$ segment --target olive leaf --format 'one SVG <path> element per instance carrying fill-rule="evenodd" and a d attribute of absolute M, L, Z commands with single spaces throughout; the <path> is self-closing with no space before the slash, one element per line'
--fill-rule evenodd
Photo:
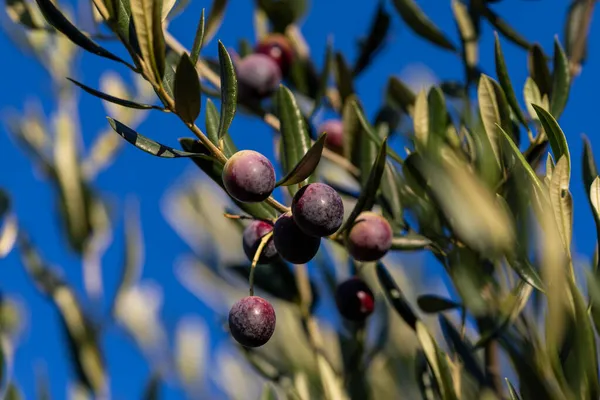
<path fill-rule="evenodd" d="M 222 23 L 228 2 L 227 0 L 213 0 L 211 10 L 209 14 L 208 18 L 206 22 L 206 26 L 204 36 L 204 42 L 208 43 L 214 36 L 220 27 Z"/>
<path fill-rule="evenodd" d="M 571 78 L 569 70 L 569 61 L 557 37 L 555 37 L 554 46 L 553 73 L 552 91 L 550 99 L 550 110 L 552 115 L 557 119 L 560 117 L 566 105 L 570 90 Z"/>
<path fill-rule="evenodd" d="M 379 282 L 388 301 L 402 319 L 414 330 L 418 322 L 418 318 L 412 309 L 412 308 L 402 293 L 400 289 L 382 262 L 378 262 L 376 266 L 376 274 Z"/>
<path fill-rule="evenodd" d="M 412 112 L 416 97 L 415 93 L 405 84 L 397 77 L 390 77 L 387 85 L 386 96 L 392 103 L 397 105 L 401 109 L 408 114 L 412 115 Z"/>
<path fill-rule="evenodd" d="M 190 53 L 190 58 L 191 64 L 195 66 L 198 61 L 199 55 L 203 46 L 204 42 L 205 30 L 205 9 L 203 8 L 201 12 L 200 20 L 199 21 L 195 35 L 194 41 Z"/>
<path fill-rule="evenodd" d="M 352 71 L 349 66 L 342 53 L 336 52 L 334 61 L 335 61 L 334 65 L 335 79 L 336 85 L 340 94 L 342 107 L 346 102 L 349 97 L 355 93 L 355 90 L 353 82 L 354 77 Z"/>
<path fill-rule="evenodd" d="M 482 74 L 478 88 L 478 93 L 479 107 L 484 127 L 494 152 L 498 161 L 500 161 L 499 146 L 499 141 L 496 124 L 498 124 L 506 131 L 510 129 L 510 116 L 507 102 L 504 94 L 498 83 L 488 76 Z"/>
<path fill-rule="evenodd" d="M 589 191 L 592 183 L 598 175 L 598 171 L 589 139 L 584 135 L 582 135 L 583 145 L 582 168 L 582 172 L 585 191 Z"/>
<path fill-rule="evenodd" d="M 512 110 L 519 121 L 526 129 L 529 129 L 527 122 L 519 104 L 510 79 L 501 46 L 498 34 L 495 31 L 495 54 L 496 72 L 501 86 L 506 96 L 506 99 Z"/>
<path fill-rule="evenodd" d="M 564 156 L 566 157 L 570 172 L 571 163 L 570 154 L 566 137 L 556 120 L 551 114 L 539 105 L 535 104 L 531 104 L 537 114 L 546 134 L 548 137 L 554 156 L 557 160 Z"/>
<path fill-rule="evenodd" d="M 476 78 L 475 73 L 479 59 L 478 38 L 478 33 L 470 14 L 467 5 L 459 0 L 452 0 L 452 8 L 455 20 L 457 24 L 463 46 L 463 59 L 466 67 L 468 83 L 469 83 Z"/>
<path fill-rule="evenodd" d="M 187 53 L 183 53 L 180 59 L 176 70 L 174 84 L 174 95 L 176 111 L 183 121 L 189 124 L 193 124 L 200 113 L 201 109 L 201 89 L 198 74 L 195 67 Z"/>
<path fill-rule="evenodd" d="M 236 112 L 238 91 L 236 72 L 230 56 L 222 42 L 218 41 L 221 84 L 221 104 L 222 102 L 220 117 L 218 132 L 218 138 L 221 139 L 226 135 L 230 125 L 234 118 Z"/>
<path fill-rule="evenodd" d="M 93 54 L 119 62 L 134 70 L 136 69 L 135 67 L 100 46 L 80 31 L 72 24 L 54 4 L 51 0 L 35 0 L 48 23 L 62 33 L 74 43 L 85 50 Z"/>
<path fill-rule="evenodd" d="M 151 66 L 154 77 L 158 82 L 162 82 L 165 71 L 165 66 L 166 48 L 162 23 L 162 0 L 130 0 L 131 4 L 131 13 L 135 28 L 136 36 L 143 60 Z"/>
<path fill-rule="evenodd" d="M 150 139 L 138 133 L 120 122 L 109 117 L 107 117 L 110 125 L 117 133 L 134 146 L 152 155 L 164 158 L 196 157 L 209 160 L 213 160 L 212 156 L 196 153 L 192 153 L 178 150 L 164 145 Z"/>
<path fill-rule="evenodd" d="M 534 44 L 530 49 L 528 55 L 528 63 L 529 73 L 532 79 L 534 80 L 538 87 L 542 96 L 546 95 L 550 96 L 552 92 L 552 81 L 550 72 L 547 63 L 546 58 L 541 48 L 538 44 Z"/>
<path fill-rule="evenodd" d="M 206 102 L 206 108 L 205 119 L 206 129 L 207 135 L 213 144 L 217 146 L 219 145 L 218 130 L 219 118 L 219 113 L 217 109 L 212 100 L 209 97 Z M 229 157 L 238 151 L 230 135 L 226 134 L 223 140 L 223 150 L 226 156 Z"/>
<path fill-rule="evenodd" d="M 432 21 L 427 17 L 414 0 L 394 0 L 393 3 L 396 9 L 403 20 L 409 27 L 414 32 L 418 35 L 426 39 L 442 48 L 453 51 L 457 51 L 455 47 Z"/>
<path fill-rule="evenodd" d="M 431 240 L 421 235 L 414 233 L 410 233 L 403 236 L 397 236 L 393 237 L 392 242 L 392 249 L 397 250 L 407 251 L 412 250 L 418 250 L 426 248 L 434 245 Z"/>
<path fill-rule="evenodd" d="M 518 392 L 512 384 L 508 379 L 509 378 L 505 378 L 509 391 L 509 393 L 511 400 L 521 400 L 521 398 Z"/>
<path fill-rule="evenodd" d="M 437 313 L 441 312 L 455 309 L 461 307 L 461 305 L 451 300 L 435 295 L 422 295 L 417 298 L 417 303 L 419 307 L 423 312 L 428 313 Z"/>
<path fill-rule="evenodd" d="M 334 60 L 333 45 L 331 40 L 328 40 L 327 42 L 324 59 L 323 68 L 319 76 L 317 90 L 315 94 L 313 108 L 310 114 L 311 118 L 314 116 L 320 107 L 323 100 L 326 94 L 329 82 L 330 77 L 334 64 Z"/>
<path fill-rule="evenodd" d="M 482 8 L 482 14 L 494 27 L 494 28 L 510 41 L 528 51 L 532 46 L 532 44 L 516 31 L 504 20 L 487 6 Z"/>
<path fill-rule="evenodd" d="M 380 51 L 389 30 L 391 17 L 385 10 L 383 1 L 379 1 L 375 16 L 372 21 L 367 38 L 361 41 L 360 46 L 360 52 L 354 65 L 353 70 L 353 75 L 356 76 L 365 70 L 372 62 L 374 57 L 378 51 Z"/>
<path fill-rule="evenodd" d="M 87 92 L 101 99 L 126 107 L 136 109 L 154 109 L 164 111 L 166 110 L 162 107 L 148 104 L 144 104 L 124 99 L 118 98 L 94 89 L 83 84 L 71 78 L 66 78 L 70 81 Z"/>
<path fill-rule="evenodd" d="M 326 138 L 327 133 L 322 133 L 309 150 L 290 172 L 278 181 L 275 186 L 287 186 L 299 183 L 308 178 L 315 170 L 320 162 Z"/>

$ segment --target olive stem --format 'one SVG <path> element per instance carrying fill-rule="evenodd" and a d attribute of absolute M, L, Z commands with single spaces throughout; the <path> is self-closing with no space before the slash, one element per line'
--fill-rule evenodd
<path fill-rule="evenodd" d="M 254 297 L 254 285 L 255 269 L 261 254 L 268 241 L 273 234 L 272 230 L 262 237 L 256 252 L 252 261 L 251 268 L 249 276 L 249 295 Z"/>

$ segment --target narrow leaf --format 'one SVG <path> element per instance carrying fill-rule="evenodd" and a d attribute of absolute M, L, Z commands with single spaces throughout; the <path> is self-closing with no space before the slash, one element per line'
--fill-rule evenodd
<path fill-rule="evenodd" d="M 406 251 L 411 250 L 418 250 L 427 248 L 434 245 L 432 241 L 425 237 L 418 234 L 411 233 L 403 236 L 397 236 L 392 239 L 392 249 L 397 250 L 402 250 Z"/>
<path fill-rule="evenodd" d="M 532 105 L 537 103 L 545 109 L 549 109 L 549 105 L 547 101 L 548 97 L 542 97 L 541 93 L 534 80 L 530 77 L 528 77 L 525 83 L 523 91 L 523 95 L 528 112 L 532 119 L 539 121 L 538 115 Z"/>
<path fill-rule="evenodd" d="M 139 103 L 132 101 L 118 98 L 94 89 L 83 84 L 70 78 L 66 78 L 70 81 L 81 88 L 85 91 L 99 98 L 122 106 L 135 109 L 155 109 L 159 110 L 164 111 L 163 107 L 152 105 Z"/>
<path fill-rule="evenodd" d="M 76 28 L 62 13 L 54 4 L 52 0 L 35 0 L 46 20 L 55 28 L 62 33 L 74 43 L 89 52 L 124 64 L 131 68 L 136 69 L 128 63 L 100 46 Z"/>
<path fill-rule="evenodd" d="M 388 301 L 402 319 L 414 330 L 418 321 L 418 318 L 391 275 L 387 270 L 383 263 L 378 262 L 376 266 L 376 272 L 378 280 Z"/>
<path fill-rule="evenodd" d="M 205 158 L 212 160 L 212 157 L 197 153 L 191 153 L 179 150 L 163 145 L 148 138 L 136 132 L 120 122 L 109 117 L 107 117 L 110 125 L 117 133 L 130 143 L 142 150 L 152 155 L 164 158 L 196 157 Z"/>
<path fill-rule="evenodd" d="M 404 21 L 414 33 L 445 49 L 456 51 L 455 46 L 446 37 L 436 25 L 427 17 L 414 0 L 394 0 L 393 3 L 396 9 Z"/>
<path fill-rule="evenodd" d="M 534 44 L 530 50 L 528 56 L 528 66 L 530 75 L 537 85 L 542 96 L 546 95 L 550 97 L 552 89 L 552 82 L 550 73 L 545 56 L 541 48 L 538 44 Z"/>
<path fill-rule="evenodd" d="M 498 31 L 510 41 L 528 51 L 533 45 L 529 42 L 509 25 L 508 23 L 495 13 L 488 7 L 482 7 L 482 14 L 494 27 Z"/>
<path fill-rule="evenodd" d="M 553 74 L 552 91 L 550 102 L 550 106 L 551 114 L 558 120 L 566 105 L 570 91 L 571 77 L 569 70 L 569 61 L 557 37 L 555 37 L 554 46 Z"/>
<path fill-rule="evenodd" d="M 190 53 L 190 57 L 191 63 L 195 66 L 198 60 L 204 42 L 205 26 L 205 9 L 203 8 L 201 12 L 200 20 L 198 24 L 193 44 Z"/>
<path fill-rule="evenodd" d="M 554 157 L 558 160 L 564 155 L 566 158 L 570 169 L 571 162 L 570 158 L 570 154 L 566 137 L 555 118 L 547 111 L 538 105 L 534 104 L 532 106 L 535 110 L 545 131 L 550 143 Z"/>
<path fill-rule="evenodd" d="M 405 112 L 410 115 L 412 112 L 416 97 L 415 93 L 405 84 L 401 80 L 396 77 L 391 77 L 388 82 L 388 84 L 386 92 L 386 96 L 394 103 Z"/>
<path fill-rule="evenodd" d="M 505 130 L 509 129 L 508 124 L 509 117 L 507 104 L 503 93 L 496 87 L 497 83 L 491 78 L 482 74 L 478 88 L 478 93 L 479 107 L 483 124 L 497 159 L 500 160 L 500 156 L 498 148 L 499 142 L 496 124 L 502 126 Z"/>
<path fill-rule="evenodd" d="M 590 142 L 587 136 L 583 135 L 583 145 L 584 145 L 582 161 L 582 172 L 585 190 L 589 191 L 592 184 L 595 179 L 598 175 L 598 171 L 597 167 Z"/>
<path fill-rule="evenodd" d="M 193 124 L 200 113 L 201 107 L 201 89 L 198 74 L 187 53 L 183 53 L 179 61 L 175 75 L 174 88 L 175 106 L 177 112 L 184 122 L 189 124 Z"/>
<path fill-rule="evenodd" d="M 222 23 L 228 2 L 227 0 L 214 0 L 206 23 L 206 27 L 204 37 L 204 42 L 208 43 L 214 36 L 220 27 Z"/>
<path fill-rule="evenodd" d="M 226 135 L 230 125 L 234 118 L 236 112 L 238 91 L 236 73 L 230 56 L 222 42 L 219 40 L 219 58 L 221 85 L 221 104 L 222 102 L 218 134 L 218 138 L 221 139 Z"/>
<path fill-rule="evenodd" d="M 154 58 L 153 61 L 155 66 L 157 75 L 159 82 L 162 82 L 162 78 L 164 77 L 166 65 L 165 66 L 166 50 L 166 46 L 162 21 L 163 21 L 162 14 L 162 8 L 163 0 L 153 0 L 152 17 L 152 28 L 153 32 L 152 34 L 153 44 L 152 42 Z"/>
<path fill-rule="evenodd" d="M 519 104 L 510 79 L 501 46 L 498 34 L 495 32 L 495 54 L 496 72 L 501 86 L 506 96 L 507 101 L 518 120 L 527 129 L 529 129 L 527 122 Z"/>
<path fill-rule="evenodd" d="M 417 298 L 417 303 L 422 311 L 426 313 L 437 313 L 450 310 L 453 310 L 461 306 L 460 304 L 448 299 L 435 295 L 422 295 Z"/>
<path fill-rule="evenodd" d="M 147 64 L 151 66 L 155 78 L 161 82 L 164 74 L 164 67 L 162 75 L 157 60 L 155 49 L 154 26 L 154 12 L 156 0 L 130 0 L 132 17 L 134 24 L 137 39 L 142 58 Z M 160 39 L 155 40 L 160 41 Z"/>
<path fill-rule="evenodd" d="M 335 79 L 338 90 L 340 94 L 342 106 L 343 106 L 348 98 L 355 93 L 353 81 L 354 75 L 353 77 L 352 71 L 349 66 L 341 52 L 337 52 L 335 55 Z"/>
<path fill-rule="evenodd" d="M 572 197 L 569 188 L 570 172 L 567 158 L 561 155 L 552 174 L 552 176 L 549 193 L 551 202 L 559 233 L 564 246 L 569 254 L 572 239 L 573 219 L 573 208 Z"/>
<path fill-rule="evenodd" d="M 508 379 L 509 378 L 505 378 L 509 391 L 510 399 L 513 400 L 521 400 L 521 398 L 518 393 L 518 392 L 512 384 Z"/>
<path fill-rule="evenodd" d="M 361 212 L 372 209 L 374 203 L 376 194 L 381 182 L 386 163 L 387 137 L 381 144 L 379 152 L 369 175 L 369 177 L 353 209 L 348 218 L 338 232 L 344 232 L 353 226 L 355 220 Z"/>
<path fill-rule="evenodd" d="M 320 161 L 327 133 L 322 133 L 317 140 L 309 150 L 292 170 L 278 182 L 276 183 L 276 187 L 281 186 L 287 186 L 299 183 L 306 179 L 314 172 Z"/>
<path fill-rule="evenodd" d="M 385 10 L 384 1 L 379 1 L 374 19 L 372 21 L 367 38 L 360 44 L 360 52 L 353 69 L 353 75 L 356 76 L 365 70 L 371 63 L 376 53 L 380 50 L 389 30 L 391 17 Z"/>

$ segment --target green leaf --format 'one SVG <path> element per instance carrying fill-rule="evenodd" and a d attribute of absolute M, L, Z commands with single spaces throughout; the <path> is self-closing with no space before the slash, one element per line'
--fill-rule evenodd
<path fill-rule="evenodd" d="M 180 59 L 181 55 L 174 51 L 170 51 L 167 55 L 165 62 L 165 73 L 163 77 L 162 82 L 163 87 L 169 96 L 172 98 L 174 97 L 174 85 L 176 69 Z"/>
<path fill-rule="evenodd" d="M 547 96 L 542 97 L 541 93 L 534 80 L 530 77 L 528 77 L 525 83 L 523 91 L 524 98 L 525 102 L 528 112 L 532 119 L 539 121 L 538 117 L 532 104 L 537 104 L 541 105 L 545 109 L 549 109 L 548 98 Z"/>
<path fill-rule="evenodd" d="M 198 24 L 193 44 L 190 53 L 190 57 L 191 63 L 195 66 L 198 60 L 201 50 L 203 46 L 205 33 L 205 9 L 203 8 L 201 12 L 200 20 Z"/>
<path fill-rule="evenodd" d="M 307 0 L 257 0 L 256 3 L 259 8 L 264 11 L 273 26 L 273 32 L 284 33 L 287 27 L 302 17 L 307 12 Z"/>
<path fill-rule="evenodd" d="M 373 206 L 375 202 L 375 198 L 381 182 L 386 163 L 387 138 L 383 140 L 383 141 L 376 159 L 370 172 L 369 177 L 361 192 L 359 197 L 355 205 L 348 218 L 338 232 L 343 232 L 350 229 L 353 225 L 356 219 L 361 212 L 370 210 Z"/>
<path fill-rule="evenodd" d="M 551 203 L 560 236 L 564 246 L 568 253 L 570 253 L 573 225 L 573 207 L 572 196 L 569 190 L 570 176 L 570 168 L 566 157 L 562 156 L 559 159 L 553 172 L 549 190 Z"/>
<path fill-rule="evenodd" d="M 211 99 L 207 99 L 206 104 L 206 113 L 205 120 L 207 135 L 213 144 L 217 146 L 219 145 L 218 130 L 219 118 L 219 113 L 216 107 Z M 238 151 L 230 135 L 226 134 L 223 140 L 224 149 L 223 150 L 226 156 L 229 157 Z"/>
<path fill-rule="evenodd" d="M 99 348 L 96 332 L 89 319 L 83 312 L 75 293 L 42 259 L 39 253 L 26 235 L 21 235 L 19 245 L 22 261 L 26 271 L 35 283 L 38 290 L 52 300 L 59 313 L 62 324 L 66 331 L 70 350 L 76 367 L 76 371 L 81 381 L 97 396 L 101 395 L 107 382 L 103 356 Z"/>
<path fill-rule="evenodd" d="M 221 139 L 226 135 L 230 125 L 234 118 L 236 110 L 238 90 L 235 70 L 230 56 L 222 42 L 218 41 L 219 51 L 219 58 L 221 85 L 221 101 L 222 105 L 218 132 L 218 138 Z"/>
<path fill-rule="evenodd" d="M 413 127 L 415 139 L 415 146 L 418 151 L 427 147 L 428 146 L 430 133 L 429 130 L 429 109 L 427 96 L 425 90 L 421 90 L 417 95 L 414 105 L 413 118 Z"/>
<path fill-rule="evenodd" d="M 353 82 L 354 77 L 352 71 L 349 66 L 341 52 L 336 52 L 335 57 L 335 79 L 338 90 L 340 94 L 342 106 L 344 105 L 349 97 L 355 93 Z"/>
<path fill-rule="evenodd" d="M 442 400 L 459 400 L 454 390 L 453 381 L 450 371 L 449 362 L 450 362 L 446 354 L 442 352 L 429 332 L 426 327 L 421 321 L 417 321 L 415 329 L 418 339 L 425 353 L 428 362 L 433 372 L 441 393 Z"/>
<path fill-rule="evenodd" d="M 210 157 L 210 152 L 197 140 L 190 138 L 180 138 L 179 141 L 182 148 L 191 154 L 203 154 L 207 157 L 192 157 L 191 160 L 216 183 L 224 190 L 222 179 L 222 173 L 224 165 Z M 232 201 L 243 211 L 257 219 L 272 219 L 278 217 L 273 208 L 264 202 L 256 203 L 245 203 L 239 202 L 232 198 Z"/>
<path fill-rule="evenodd" d="M 569 70 L 569 61 L 557 37 L 555 37 L 554 48 L 553 73 L 552 93 L 550 99 L 550 106 L 551 114 L 557 119 L 560 117 L 566 105 L 570 91 L 571 77 Z"/>
<path fill-rule="evenodd" d="M 164 36 L 162 28 L 161 13 L 162 1 L 158 0 L 130 0 L 131 6 L 132 17 L 135 27 L 135 31 L 141 54 L 143 60 L 151 66 L 156 80 L 161 82 L 164 75 L 165 67 L 165 51 Z"/>
<path fill-rule="evenodd" d="M 550 113 L 538 105 L 534 104 L 532 106 L 535 110 L 537 114 L 549 140 L 554 157 L 558 160 L 564 155 L 566 157 L 570 171 L 571 160 L 570 159 L 570 154 L 566 137 L 556 120 Z"/>
<path fill-rule="evenodd" d="M 479 21 L 479 16 L 469 12 L 469 7 L 463 1 L 457 0 L 453 0 L 451 3 L 455 21 L 457 25 L 463 47 L 462 52 L 462 57 L 466 68 L 467 84 L 468 86 L 476 77 L 477 65 L 479 61 L 479 51 L 478 47 L 479 35 L 478 29 L 475 25 L 472 17 L 476 17 Z"/>
<path fill-rule="evenodd" d="M 263 390 L 261 395 L 260 400 L 277 400 L 276 392 L 275 391 L 271 383 L 267 382 L 263 385 Z"/>
<path fill-rule="evenodd" d="M 378 262 L 376 266 L 376 272 L 378 280 L 387 299 L 391 305 L 402 319 L 414 330 L 418 321 L 418 318 L 398 286 L 382 262 Z"/>
<path fill-rule="evenodd" d="M 371 24 L 367 38 L 360 43 L 360 52 L 354 65 L 353 71 L 353 75 L 356 76 L 362 72 L 371 64 L 376 53 L 381 50 L 381 48 L 388 33 L 391 19 L 389 13 L 385 12 L 384 1 L 379 1 L 375 16 Z"/>
<path fill-rule="evenodd" d="M 528 59 L 528 66 L 530 75 L 537 85 L 542 96 L 546 95 L 550 96 L 552 91 L 552 81 L 550 72 L 547 63 L 546 58 L 541 48 L 538 44 L 534 44 L 529 50 Z"/>
<path fill-rule="evenodd" d="M 499 32 L 510 41 L 523 49 L 528 50 L 532 47 L 532 44 L 529 42 L 509 25 L 508 23 L 495 13 L 488 7 L 482 7 L 482 14 L 490 23 Z"/>
<path fill-rule="evenodd" d="M 311 141 L 306 128 L 303 116 L 300 110 L 293 94 L 287 87 L 280 85 L 277 94 L 277 113 L 281 123 L 281 137 L 283 149 L 284 171 L 288 175 L 309 150 L 311 146 Z M 290 185 L 288 188 L 291 195 L 293 196 L 299 188 L 297 185 Z"/>
<path fill-rule="evenodd" d="M 183 53 L 179 61 L 175 75 L 174 88 L 175 107 L 178 114 L 185 123 L 193 124 L 200 113 L 201 107 L 201 89 L 198 74 L 194 65 L 191 61 L 187 53 Z"/>
<path fill-rule="evenodd" d="M 37 3 L 44 17 L 48 22 L 50 24 L 74 43 L 85 50 L 93 54 L 113 60 L 124 64 L 133 69 L 136 69 L 132 65 L 123 60 L 100 46 L 76 28 L 62 13 L 54 4 L 51 0 L 36 0 Z"/>
<path fill-rule="evenodd" d="M 417 298 L 417 303 L 422 311 L 426 313 L 438 313 L 450 310 L 453 310 L 460 307 L 460 304 L 448 299 L 435 295 L 422 295 Z"/>
<path fill-rule="evenodd" d="M 596 163 L 594 157 L 591 145 L 586 135 L 582 135 L 584 150 L 583 148 L 582 167 L 582 171 L 584 186 L 587 193 L 590 189 L 593 182 L 598 175 L 598 171 Z"/>
<path fill-rule="evenodd" d="M 437 140 L 431 144 L 443 142 L 443 140 L 446 136 L 446 130 L 448 123 L 447 112 L 445 100 L 443 93 L 439 87 L 435 86 L 430 89 L 427 97 L 428 113 L 428 129 L 433 139 Z"/>
<path fill-rule="evenodd" d="M 165 109 L 159 106 L 152 105 L 139 103 L 132 101 L 118 98 L 94 89 L 83 84 L 70 78 L 66 78 L 70 81 L 81 88 L 85 91 L 99 98 L 122 106 L 135 109 L 154 109 L 164 111 Z"/>
<path fill-rule="evenodd" d="M 403 236 L 399 236 L 393 237 L 392 242 L 392 249 L 395 250 L 409 251 L 410 250 L 421 250 L 434 245 L 432 241 L 426 237 L 415 233 L 410 233 Z"/>
<path fill-rule="evenodd" d="M 46 28 L 45 24 L 40 24 L 35 17 L 30 7 L 31 7 L 29 2 L 24 0 L 5 0 L 6 4 L 6 11 L 11 20 L 16 23 L 23 25 L 25 27 L 32 29 L 44 29 Z"/>
<path fill-rule="evenodd" d="M 510 79 L 501 46 L 498 34 L 495 32 L 495 54 L 496 72 L 501 86 L 506 96 L 507 101 L 518 120 L 527 129 L 529 129 L 527 122 L 519 104 Z"/>
<path fill-rule="evenodd" d="M 468 339 L 463 339 L 452 323 L 441 313 L 438 318 L 445 338 L 448 344 L 459 356 L 467 372 L 478 381 L 479 385 L 487 383 L 486 376 L 479 362 L 475 357 L 472 346 L 465 341 Z"/>
<path fill-rule="evenodd" d="M 389 221 L 394 231 L 405 229 L 406 225 L 404 220 L 404 216 L 401 195 L 401 189 L 403 186 L 403 181 L 398 171 L 394 166 L 391 161 L 387 160 L 384 172 L 380 186 L 381 192 L 381 197 L 379 202 L 382 207 L 383 216 Z M 398 247 L 405 245 L 407 250 L 412 249 L 417 245 L 418 238 L 407 237 L 396 238 L 401 242 L 405 239 L 404 243 L 397 243 Z"/>
<path fill-rule="evenodd" d="M 394 0 L 393 3 L 400 16 L 413 32 L 426 39 L 442 48 L 453 51 L 457 51 L 455 47 L 440 30 L 423 12 L 414 0 Z"/>
<path fill-rule="evenodd" d="M 499 151 L 499 139 L 496 124 L 498 124 L 506 131 L 511 130 L 510 120 L 510 116 L 507 102 L 503 92 L 498 83 L 488 76 L 482 74 L 478 88 L 478 93 L 479 107 L 483 124 L 493 150 L 498 161 L 502 160 Z"/>
<path fill-rule="evenodd" d="M 565 47 L 567 56 L 571 59 L 574 53 L 575 44 L 579 41 L 583 39 L 583 52 L 580 60 L 573 60 L 578 63 L 582 63 L 587 59 L 588 47 L 588 41 L 587 34 L 580 27 L 585 24 L 586 14 L 590 3 L 586 0 L 572 0 L 568 8 L 566 15 L 566 19 L 564 27 Z M 583 38 L 579 38 L 582 34 L 586 36 Z M 576 65 L 578 69 L 582 65 Z"/>
<path fill-rule="evenodd" d="M 204 42 L 209 42 L 214 36 L 220 27 L 222 23 L 227 5 L 228 1 L 226 0 L 213 0 L 211 11 L 210 11 L 206 25 L 206 30 L 204 36 Z"/>
<path fill-rule="evenodd" d="M 510 399 L 513 400 L 521 400 L 521 398 L 518 393 L 518 392 L 512 384 L 508 379 L 509 378 L 505 378 L 509 391 Z"/>
<path fill-rule="evenodd" d="M 130 143 L 142 150 L 152 155 L 165 158 L 195 157 L 212 159 L 212 157 L 202 154 L 185 152 L 163 145 L 148 138 L 136 132 L 120 122 L 109 117 L 107 117 L 110 125 L 117 133 Z"/>
<path fill-rule="evenodd" d="M 281 186 L 287 186 L 300 183 L 309 177 L 315 170 L 320 162 L 326 138 L 326 133 L 322 133 L 309 150 L 290 172 L 279 181 L 276 183 L 276 187 Z"/>

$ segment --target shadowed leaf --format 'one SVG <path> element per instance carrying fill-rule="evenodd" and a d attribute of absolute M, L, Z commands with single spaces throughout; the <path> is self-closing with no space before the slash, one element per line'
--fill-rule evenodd
<path fill-rule="evenodd" d="M 211 141 L 215 146 L 219 145 L 218 131 L 219 117 L 219 113 L 216 107 L 211 99 L 207 99 L 206 104 L 206 112 L 205 119 L 206 129 L 207 135 Z M 237 147 L 234 144 L 231 136 L 226 134 L 223 140 L 223 150 L 226 156 L 229 157 L 238 151 Z"/>
<path fill-rule="evenodd" d="M 475 357 L 472 346 L 463 339 L 452 323 L 442 314 L 439 316 L 439 320 L 443 334 L 449 346 L 453 348 L 460 358 L 465 368 L 470 374 L 474 378 L 482 385 L 485 385 L 486 381 L 486 376 L 479 362 Z"/>
<path fill-rule="evenodd" d="M 552 91 L 550 99 L 550 106 L 551 114 L 558 120 L 566 105 L 570 91 L 571 77 L 569 70 L 569 61 L 557 37 L 555 36 L 554 47 L 553 74 Z"/>
<path fill-rule="evenodd" d="M 508 379 L 509 378 L 505 378 L 505 380 L 507 384 L 509 392 L 510 399 L 513 400 L 521 400 L 521 398 L 518 393 L 518 392 L 512 384 Z"/>
<path fill-rule="evenodd" d="M 367 38 L 360 44 L 360 52 L 353 69 L 353 75 L 356 76 L 362 72 L 371 64 L 376 53 L 380 51 L 389 30 L 390 24 L 390 15 L 385 10 L 383 1 L 379 1 L 375 16 L 372 21 Z"/>
<path fill-rule="evenodd" d="M 582 166 L 582 170 L 584 186 L 585 190 L 588 192 L 593 182 L 598 175 L 597 167 L 590 142 L 587 136 L 583 135 L 582 137 L 584 149 L 583 148 Z"/>
<path fill-rule="evenodd" d="M 334 71 L 336 85 L 340 94 L 342 107 L 346 102 L 347 99 L 355 93 L 355 90 L 353 82 L 354 77 L 350 68 L 344 56 L 341 52 L 336 52 L 335 57 Z"/>
<path fill-rule="evenodd" d="M 194 40 L 190 53 L 190 58 L 191 64 L 195 66 L 198 60 L 201 50 L 203 46 L 205 33 L 205 10 L 203 7 L 201 14 L 199 22 L 197 28 Z"/>
<path fill-rule="evenodd" d="M 529 50 L 533 45 L 529 42 L 509 25 L 508 23 L 495 13 L 488 7 L 482 7 L 482 15 L 504 36 L 513 43 L 526 50 Z"/>
<path fill-rule="evenodd" d="M 495 54 L 496 72 L 501 86 L 506 96 L 506 99 L 512 110 L 521 124 L 527 129 L 529 129 L 527 122 L 519 104 L 510 79 L 501 46 L 499 38 L 497 33 L 495 33 Z"/>
<path fill-rule="evenodd" d="M 405 84 L 397 77 L 391 77 L 388 82 L 386 93 L 386 97 L 408 114 L 412 114 L 412 110 L 415 102 L 416 96 L 414 92 Z"/>
<path fill-rule="evenodd" d="M 162 0 L 130 0 L 131 4 L 131 13 L 135 28 L 136 35 L 140 50 L 143 60 L 151 66 L 156 80 L 160 82 L 164 76 L 165 68 L 165 45 L 161 19 L 162 7 Z"/>
<path fill-rule="evenodd" d="M 542 96 L 546 95 L 550 96 L 552 92 L 552 81 L 551 76 L 545 56 L 541 48 L 538 44 L 534 44 L 529 50 L 528 59 L 528 67 L 530 76 L 534 80 L 538 87 Z"/>
<path fill-rule="evenodd" d="M 189 124 L 193 124 L 200 113 L 201 107 L 201 91 L 199 78 L 196 70 L 187 53 L 184 53 L 180 58 L 176 71 L 174 85 L 174 94 L 176 111 L 183 120 Z"/>
<path fill-rule="evenodd" d="M 453 310 L 461 306 L 460 304 L 448 299 L 435 295 L 422 295 L 417 298 L 417 303 L 422 311 L 428 313 L 437 313 L 450 310 Z"/>
<path fill-rule="evenodd" d="M 206 27 L 204 37 L 204 42 L 208 43 L 214 36 L 220 27 L 222 23 L 228 2 L 227 0 L 213 0 L 211 9 L 208 16 L 206 23 Z"/>
<path fill-rule="evenodd" d="M 281 186 L 287 186 L 299 183 L 306 179 L 314 172 L 320 161 L 326 138 L 326 133 L 322 133 L 309 150 L 290 172 L 279 181 L 276 183 L 276 187 Z"/>
<path fill-rule="evenodd" d="M 388 301 L 402 319 L 414 330 L 418 321 L 418 318 L 414 312 L 391 275 L 387 270 L 383 263 L 378 262 L 376 266 L 376 272 L 378 280 Z"/>
<path fill-rule="evenodd" d="M 570 154 L 566 137 L 556 120 L 550 113 L 538 105 L 534 104 L 532 106 L 535 110 L 548 137 L 553 154 L 556 160 L 559 160 L 563 155 L 566 157 L 570 172 L 571 159 L 570 161 Z"/>

